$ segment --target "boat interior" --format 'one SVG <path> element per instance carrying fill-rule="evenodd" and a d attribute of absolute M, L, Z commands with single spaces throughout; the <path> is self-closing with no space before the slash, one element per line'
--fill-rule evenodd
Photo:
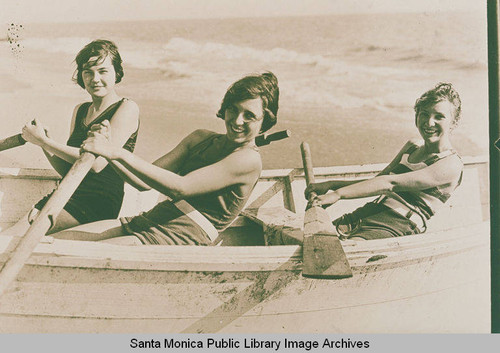
<path fill-rule="evenodd" d="M 303 193 L 305 186 L 303 170 L 299 168 L 282 170 L 264 170 L 260 179 L 243 212 L 213 243 L 217 246 L 251 246 L 300 244 L 302 240 L 301 231 L 306 203 Z M 480 157 L 464 158 L 465 166 L 463 181 L 447 203 L 428 223 L 427 234 L 489 221 L 489 200 L 488 167 L 486 158 Z M 0 229 L 6 229 L 30 209 L 34 203 L 53 189 L 57 184 L 59 176 L 51 170 L 7 168 L 0 168 Z M 125 196 L 120 216 L 132 216 L 151 208 L 158 202 L 164 200 L 164 196 L 153 190 L 141 192 L 126 184 L 125 189 Z M 317 181 L 335 178 L 344 179 L 366 178 L 373 176 L 385 166 L 377 163 L 377 165 L 326 167 L 314 169 Z M 353 210 L 374 198 L 366 198 L 354 200 L 342 200 L 326 210 L 333 219 Z M 275 230 L 280 227 L 285 229 L 284 236 L 278 239 Z"/>
<path fill-rule="evenodd" d="M 0 332 L 101 332 L 183 332 L 187 333 L 232 332 L 297 332 L 396 332 L 400 333 L 433 332 L 488 332 L 490 311 L 488 167 L 486 158 L 466 158 L 463 181 L 444 209 L 429 222 L 427 232 L 421 235 L 361 242 L 343 241 L 342 245 L 353 273 L 352 277 L 337 281 L 302 277 L 302 228 L 306 202 L 303 196 L 305 183 L 302 169 L 274 170 L 264 171 L 247 207 L 228 229 L 221 233 L 214 246 L 130 246 L 55 239 L 47 236 L 39 243 L 6 293 L 0 297 Z M 53 189 L 59 179 L 52 170 L 0 169 L 0 227 L 4 229 L 14 222 L 40 198 Z M 316 180 L 331 178 L 362 178 L 375 175 L 384 165 L 314 168 Z M 121 215 L 126 216 L 151 208 L 162 197 L 154 192 L 138 192 L 128 187 Z M 332 218 L 351 211 L 368 200 L 342 201 L 327 210 Z M 19 237 L 2 236 L 0 240 L 0 263 L 6 262 Z"/>

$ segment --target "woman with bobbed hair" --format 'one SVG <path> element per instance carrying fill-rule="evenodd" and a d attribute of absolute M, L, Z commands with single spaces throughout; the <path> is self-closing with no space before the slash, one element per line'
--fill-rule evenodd
<path fill-rule="evenodd" d="M 277 120 L 279 93 L 278 81 L 274 74 L 267 72 L 262 74 L 246 76 L 233 84 L 227 91 L 217 114 L 225 122 L 226 134 L 221 134 L 206 130 L 196 130 L 183 139 L 176 147 L 152 164 L 109 142 L 107 136 L 112 129 L 106 122 L 96 127 L 94 135 L 82 143 L 82 150 L 99 155 L 112 162 L 121 164 L 125 170 L 123 177 L 132 185 L 141 190 L 153 188 L 166 195 L 169 199 L 156 205 L 153 209 L 137 216 L 111 221 L 102 221 L 71 229 L 52 235 L 56 238 L 109 242 L 123 244 L 200 245 L 210 245 L 217 237 L 237 216 L 243 208 L 257 182 L 262 169 L 261 157 L 255 143 L 255 137 L 275 125 Z"/>
<path fill-rule="evenodd" d="M 423 140 L 411 140 L 407 142 L 389 165 L 374 178 L 364 180 L 346 181 L 334 180 L 312 184 L 306 188 L 305 195 L 307 199 L 313 191 L 317 195 L 311 202 L 317 205 L 329 206 L 342 199 L 351 199 L 381 195 L 374 201 L 368 203 L 362 207 L 333 221 L 339 236 L 355 240 L 366 240 L 401 236 L 421 233 L 426 231 L 426 223 L 450 197 L 452 193 L 461 183 L 463 167 L 462 161 L 451 145 L 450 134 L 459 121 L 461 114 L 461 99 L 450 83 L 439 83 L 432 89 L 424 93 L 415 103 L 415 124 Z"/>
<path fill-rule="evenodd" d="M 110 139 L 111 144 L 131 152 L 134 150 L 139 126 L 139 110 L 137 104 L 129 99 L 120 97 L 115 90 L 116 84 L 120 82 L 124 75 L 121 56 L 114 42 L 107 40 L 95 40 L 85 46 L 75 57 L 77 68 L 72 79 L 90 95 L 91 101 L 79 104 L 75 107 L 71 121 L 70 134 L 66 144 L 58 142 L 49 135 L 46 127 L 37 119 L 25 125 L 22 130 L 22 136 L 26 141 L 41 147 L 49 162 L 60 175 L 64 176 L 80 155 L 80 146 L 87 137 L 92 125 L 106 121 L 113 130 L 113 135 Z M 124 196 L 124 182 L 113 167 L 105 158 L 101 157 L 96 159 L 90 172 L 82 182 L 53 223 L 48 234 L 78 225 L 105 219 L 113 219 L 118 216 Z M 4 234 L 21 235 L 25 234 L 31 222 L 46 203 L 50 194 L 37 203 L 31 211 L 23 217 L 13 226 L 5 231 Z M 51 113 L 42 111 L 40 115 Z"/>

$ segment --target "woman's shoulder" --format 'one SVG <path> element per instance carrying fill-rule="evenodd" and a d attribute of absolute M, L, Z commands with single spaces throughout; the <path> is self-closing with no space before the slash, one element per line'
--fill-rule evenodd
<path fill-rule="evenodd" d="M 433 169 L 435 173 L 439 175 L 443 180 L 452 181 L 457 179 L 459 184 L 462 177 L 464 166 L 462 161 L 460 157 L 456 153 L 452 153 L 443 158 L 437 160 L 433 163 L 429 164 L 428 166 Z"/>
<path fill-rule="evenodd" d="M 191 136 L 194 138 L 205 138 L 210 136 L 221 135 L 223 135 L 213 131 L 205 129 L 197 129 L 193 131 L 189 136 Z"/>
<path fill-rule="evenodd" d="M 87 101 L 79 103 L 74 107 L 73 114 L 75 115 L 82 109 L 84 108 L 82 107 L 87 107 L 87 108 L 93 103 L 90 101 Z"/>
<path fill-rule="evenodd" d="M 113 113 L 110 121 L 114 123 L 119 124 L 123 126 L 128 126 L 134 131 L 138 129 L 139 125 L 139 107 L 134 101 L 127 98 L 124 98 L 119 101 L 119 105 L 115 112 Z"/>
<path fill-rule="evenodd" d="M 121 98 L 121 103 L 119 107 L 120 110 L 127 110 L 127 111 L 139 113 L 139 108 L 138 104 L 134 101 L 128 98 L 123 98 L 122 100 Z"/>
<path fill-rule="evenodd" d="M 133 107 L 137 107 L 138 109 L 138 104 L 130 98 L 125 97 L 121 99 L 121 103 L 122 107 L 123 105 Z"/>
<path fill-rule="evenodd" d="M 189 147 L 187 148 L 191 148 L 197 145 L 211 137 L 215 137 L 222 134 L 219 134 L 209 130 L 203 129 L 199 129 L 195 130 L 189 134 L 183 139 L 183 143 Z"/>
<path fill-rule="evenodd" d="M 260 172 L 262 169 L 262 160 L 259 151 L 253 148 L 242 148 L 235 151 L 228 156 L 228 158 L 231 158 L 236 161 L 242 166 L 245 165 L 246 172 L 253 170 L 257 170 Z"/>
<path fill-rule="evenodd" d="M 222 135 L 220 134 L 209 130 L 203 129 L 196 129 L 187 136 L 187 140 L 188 139 L 192 142 L 197 143 L 206 139 L 213 136 Z"/>
<path fill-rule="evenodd" d="M 398 163 L 402 159 L 405 154 L 410 154 L 418 148 L 422 146 L 423 145 L 423 141 L 418 139 L 410 139 L 405 143 L 399 151 L 398 153 L 391 163 L 391 164 Z"/>
<path fill-rule="evenodd" d="M 434 163 L 440 162 L 442 166 L 453 170 L 458 171 L 457 172 L 462 170 L 464 166 L 463 161 L 459 154 L 454 150 L 448 150 L 436 155 Z"/>
<path fill-rule="evenodd" d="M 405 144 L 403 148 L 403 150 L 408 150 L 418 148 L 423 146 L 424 145 L 424 141 L 422 139 L 416 138 L 411 138 L 413 139 L 409 139 Z"/>

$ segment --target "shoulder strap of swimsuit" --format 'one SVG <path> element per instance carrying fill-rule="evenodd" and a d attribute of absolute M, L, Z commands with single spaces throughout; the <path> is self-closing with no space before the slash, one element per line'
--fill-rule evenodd
<path fill-rule="evenodd" d="M 92 103 L 93 102 L 83 102 L 79 107 L 76 114 L 75 121 L 75 126 L 78 126 L 78 124 L 82 124 L 83 125 L 84 120 L 87 114 L 88 110 Z"/>
<path fill-rule="evenodd" d="M 109 106 L 102 112 L 92 121 L 87 125 L 84 124 L 84 126 L 89 127 L 94 124 L 97 124 L 105 120 L 110 118 L 109 115 L 112 117 L 124 100 L 123 98 L 118 101 L 114 103 Z M 83 121 L 82 119 L 82 123 L 83 125 Z"/>
<path fill-rule="evenodd" d="M 450 149 L 448 150 L 446 150 L 433 155 L 424 161 L 424 163 L 428 165 L 428 166 L 442 159 L 452 155 L 458 155 L 454 150 Z"/>
<path fill-rule="evenodd" d="M 403 154 L 407 154 L 409 155 L 415 151 L 419 146 L 419 145 L 413 142 L 410 142 L 411 144 Z"/>

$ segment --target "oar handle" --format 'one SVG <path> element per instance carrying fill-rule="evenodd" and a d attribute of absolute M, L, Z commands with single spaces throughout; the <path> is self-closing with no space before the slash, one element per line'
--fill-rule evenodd
<path fill-rule="evenodd" d="M 312 163 L 312 159 L 309 144 L 305 142 L 302 142 L 301 147 L 302 159 L 305 177 L 307 185 L 308 185 L 315 182 L 314 177 Z"/>
<path fill-rule="evenodd" d="M 19 242 L 14 250 L 10 253 L 10 257 L 5 263 L 0 273 L 0 296 L 3 294 L 13 280 L 14 281 L 27 260 L 41 239 L 51 227 L 53 221 L 64 207 L 67 202 L 91 168 L 96 157 L 92 154 L 87 152 L 81 155 L 68 172 L 29 228 L 25 235 Z"/>
<path fill-rule="evenodd" d="M 310 148 L 308 143 L 304 142 L 302 142 L 301 146 L 301 150 L 303 166 L 306 183 L 306 186 L 309 186 L 310 184 L 315 182 L 313 170 L 313 167 L 311 153 Z M 309 200 L 314 199 L 312 198 L 316 197 L 316 193 L 312 192 L 309 196 Z"/>
<path fill-rule="evenodd" d="M 291 131 L 289 130 L 283 130 L 278 132 L 270 134 L 264 134 L 260 135 L 255 138 L 255 142 L 257 146 L 262 146 L 267 145 L 274 141 L 276 141 L 287 138 L 291 136 Z"/>
<path fill-rule="evenodd" d="M 23 145 L 27 142 L 23 139 L 21 134 L 17 134 L 6 138 L 1 140 L 0 141 L 0 151 L 2 151 L 16 147 Z"/>

